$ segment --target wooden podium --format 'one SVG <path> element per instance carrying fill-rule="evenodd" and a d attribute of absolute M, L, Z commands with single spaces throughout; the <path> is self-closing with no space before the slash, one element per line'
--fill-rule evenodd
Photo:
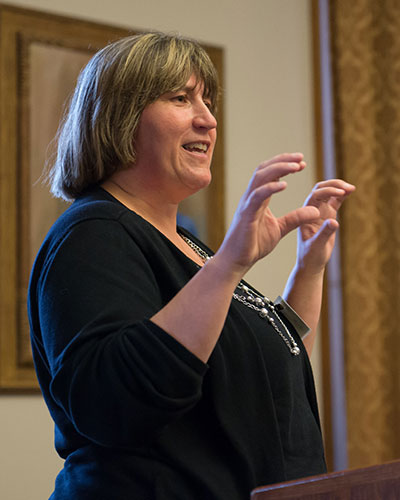
<path fill-rule="evenodd" d="M 393 462 L 359 469 L 340 471 L 272 485 L 257 488 L 251 492 L 251 500 L 332 500 L 400 500 L 400 460 Z"/>

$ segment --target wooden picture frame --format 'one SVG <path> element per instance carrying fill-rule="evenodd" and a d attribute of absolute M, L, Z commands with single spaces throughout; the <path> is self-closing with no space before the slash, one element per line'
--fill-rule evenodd
<path fill-rule="evenodd" d="M 0 238 L 0 391 L 29 391 L 38 389 L 31 353 L 26 308 L 26 299 L 30 270 L 39 246 L 51 224 L 65 207 L 51 197 L 40 182 L 40 173 L 49 152 L 49 142 L 54 135 L 62 112 L 63 104 L 73 89 L 78 72 L 92 54 L 113 40 L 136 33 L 129 30 L 0 4 Z M 212 166 L 213 181 L 201 199 L 203 204 L 203 236 L 210 247 L 217 249 L 224 235 L 224 186 L 223 101 L 221 97 L 218 112 L 218 138 Z M 204 46 L 216 66 L 223 89 L 223 49 L 216 47 Z M 195 200 L 190 212 L 200 202 Z"/>

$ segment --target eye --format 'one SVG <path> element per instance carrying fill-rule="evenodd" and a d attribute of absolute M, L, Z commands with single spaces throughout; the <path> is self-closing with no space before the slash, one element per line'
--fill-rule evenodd
<path fill-rule="evenodd" d="M 183 103 L 187 102 L 188 98 L 189 97 L 185 94 L 180 94 L 173 97 L 172 96 L 172 100 L 179 103 Z"/>

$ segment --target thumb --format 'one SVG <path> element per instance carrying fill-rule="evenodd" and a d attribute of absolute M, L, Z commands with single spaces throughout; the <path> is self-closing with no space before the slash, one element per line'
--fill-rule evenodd
<path fill-rule="evenodd" d="M 281 235 L 284 236 L 294 229 L 304 224 L 310 223 L 316 220 L 320 215 L 318 208 L 311 206 L 304 206 L 293 211 L 286 215 L 279 218 L 278 220 L 281 230 Z"/>
<path fill-rule="evenodd" d="M 337 230 L 339 226 L 339 224 L 337 220 L 333 219 L 326 219 L 320 229 L 316 234 L 314 238 L 316 243 L 323 245 L 324 245 Z"/>

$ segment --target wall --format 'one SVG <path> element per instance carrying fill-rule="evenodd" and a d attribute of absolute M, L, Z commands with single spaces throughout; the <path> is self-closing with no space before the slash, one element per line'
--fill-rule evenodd
<path fill-rule="evenodd" d="M 275 200 L 272 206 L 278 215 L 301 204 L 314 183 L 311 48 L 311 24 L 308 0 L 249 0 L 242 2 L 231 0 L 204 0 L 200 2 L 192 0 L 116 0 L 109 2 L 70 0 L 66 3 L 59 0 L 14 0 L 7 3 L 105 23 L 141 29 L 155 29 L 178 31 L 210 44 L 225 47 L 226 151 L 226 195 L 227 225 L 231 219 L 243 189 L 259 162 L 283 151 L 303 151 L 310 166 L 306 171 L 291 179 L 288 189 Z M 48 497 L 61 462 L 53 450 L 52 424 L 40 396 L 14 396 L 0 395 L 0 497 L 9 500 L 42 500 Z M 248 278 L 256 286 L 274 298 L 282 290 L 295 254 L 295 234 L 287 237 L 275 252 L 250 272 Z M 318 355 L 313 362 L 319 382 Z"/>

